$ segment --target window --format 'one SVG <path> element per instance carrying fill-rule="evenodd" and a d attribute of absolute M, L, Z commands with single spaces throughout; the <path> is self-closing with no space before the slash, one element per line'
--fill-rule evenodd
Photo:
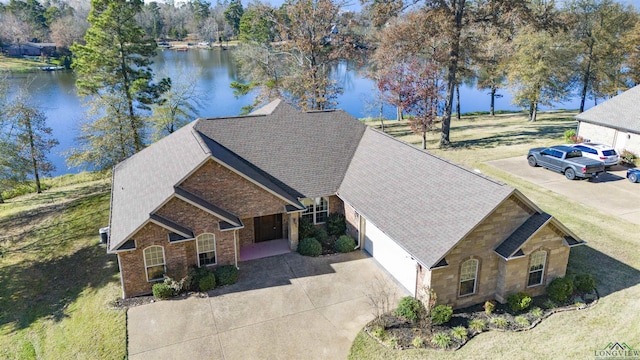
<path fill-rule="evenodd" d="M 471 259 L 464 262 L 461 267 L 460 284 L 460 290 L 459 295 L 462 296 L 474 294 L 476 291 L 476 285 L 478 265 L 479 261 L 474 259 Z"/>
<path fill-rule="evenodd" d="M 544 269 L 546 261 L 546 251 L 537 251 L 531 255 L 530 264 L 529 276 L 528 283 L 528 287 L 536 286 L 541 285 L 543 281 Z"/>
<path fill-rule="evenodd" d="M 326 222 L 329 212 L 329 206 L 328 199 L 324 197 L 318 197 L 314 199 L 307 198 L 303 199 L 302 198 L 302 202 L 308 209 L 301 214 L 302 219 L 307 219 L 310 223 L 315 224 L 320 224 Z"/>
<path fill-rule="evenodd" d="M 197 247 L 199 266 L 208 265 L 212 265 L 216 264 L 215 238 L 214 234 L 206 233 L 198 236 L 196 241 Z"/>
<path fill-rule="evenodd" d="M 147 281 L 153 281 L 162 279 L 165 272 L 164 249 L 160 246 L 152 246 L 144 250 L 144 259 L 147 277 Z"/>

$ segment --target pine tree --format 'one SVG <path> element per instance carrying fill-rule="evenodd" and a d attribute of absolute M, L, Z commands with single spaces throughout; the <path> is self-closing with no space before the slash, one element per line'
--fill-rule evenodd
<path fill-rule="evenodd" d="M 92 8 L 88 20 L 91 25 L 85 36 L 86 45 L 74 44 L 71 49 L 74 54 L 74 60 L 72 66 L 76 71 L 78 77 L 76 83 L 80 94 L 108 101 L 113 101 L 119 110 L 116 114 L 121 118 L 113 123 L 126 126 L 121 133 L 122 145 L 115 148 L 126 148 L 125 144 L 133 143 L 133 152 L 140 151 L 145 145 L 147 125 L 143 111 L 148 111 L 150 105 L 159 102 L 161 94 L 170 88 L 170 79 L 163 79 L 157 84 L 153 84 L 153 73 L 150 67 L 152 63 L 151 58 L 156 55 L 157 46 L 154 40 L 146 37 L 144 31 L 137 23 L 135 17 L 141 10 L 143 2 L 139 0 L 92 0 Z M 121 160 L 133 154 L 129 150 L 117 157 Z M 86 150 L 99 152 L 104 150 L 90 145 Z M 125 108 L 120 108 L 123 103 Z"/>

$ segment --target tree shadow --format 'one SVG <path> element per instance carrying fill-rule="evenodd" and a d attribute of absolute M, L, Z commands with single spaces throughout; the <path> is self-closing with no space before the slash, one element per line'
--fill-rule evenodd
<path fill-rule="evenodd" d="M 640 271 L 637 269 L 618 260 L 587 245 L 572 248 L 567 268 L 568 274 L 575 273 L 588 273 L 593 275 L 596 280 L 596 287 L 600 296 L 606 296 L 611 294 L 634 286 L 640 283 Z"/>
<path fill-rule="evenodd" d="M 26 328 L 38 320 L 45 318 L 59 321 L 66 317 L 65 309 L 78 298 L 81 292 L 88 288 L 99 289 L 116 279 L 112 276 L 118 272 L 117 260 L 115 255 L 108 255 L 103 246 L 94 245 L 82 247 L 72 254 L 35 262 L 24 260 L 18 263 L 0 268 L 0 282 L 3 286 L 0 290 L 0 326 L 12 322 L 14 330 Z"/>
<path fill-rule="evenodd" d="M 462 140 L 454 141 L 451 145 L 451 149 L 462 148 L 494 148 L 500 146 L 518 145 L 531 143 L 531 138 L 540 139 L 555 139 L 566 130 L 572 128 L 565 123 L 550 124 L 528 129 L 522 129 L 513 131 L 503 132 L 490 136 L 477 139 Z"/>

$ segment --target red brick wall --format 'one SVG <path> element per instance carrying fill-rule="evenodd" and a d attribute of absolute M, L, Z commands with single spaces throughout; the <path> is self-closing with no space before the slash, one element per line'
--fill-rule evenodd
<path fill-rule="evenodd" d="M 143 250 L 152 245 L 158 245 L 164 247 L 165 261 L 167 274 L 175 279 L 185 275 L 189 267 L 198 264 L 196 244 L 195 240 L 173 243 L 169 243 L 168 238 L 169 231 L 153 223 L 149 223 L 131 237 L 136 240 L 136 250 L 119 253 L 125 296 L 130 297 L 150 293 L 153 284 L 146 281 Z M 218 230 L 218 219 L 212 215 L 179 199 L 172 199 L 157 211 L 158 214 L 192 230 L 196 236 L 203 233 L 211 233 L 215 234 L 217 265 L 231 265 L 235 263 L 234 231 L 222 232 Z"/>
<path fill-rule="evenodd" d="M 222 208 L 242 218 L 256 217 L 284 212 L 284 206 L 286 202 L 216 162 L 212 160 L 205 164 L 181 184 L 185 189 Z"/>

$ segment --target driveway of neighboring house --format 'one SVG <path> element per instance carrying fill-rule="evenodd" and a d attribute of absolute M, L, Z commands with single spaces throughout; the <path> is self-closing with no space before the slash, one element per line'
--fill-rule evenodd
<path fill-rule="evenodd" d="M 636 224 L 640 224 L 640 183 L 630 183 L 626 178 L 626 168 L 617 165 L 592 181 L 582 180 L 567 180 L 562 174 L 539 167 L 529 167 L 525 155 L 517 157 L 498 160 L 488 162 L 489 165 L 541 186 L 580 203 L 587 205 Z"/>
<path fill-rule="evenodd" d="M 351 253 L 311 258 L 293 253 L 240 263 L 239 283 L 217 289 L 205 295 L 156 302 L 129 309 L 127 319 L 129 359 L 290 359 L 294 358 L 315 359 L 345 359 L 352 343 L 359 330 L 374 317 L 366 295 L 373 292 L 374 284 L 385 283 L 394 293 L 394 305 L 400 297 L 407 295 L 376 262 L 361 251 Z"/>

